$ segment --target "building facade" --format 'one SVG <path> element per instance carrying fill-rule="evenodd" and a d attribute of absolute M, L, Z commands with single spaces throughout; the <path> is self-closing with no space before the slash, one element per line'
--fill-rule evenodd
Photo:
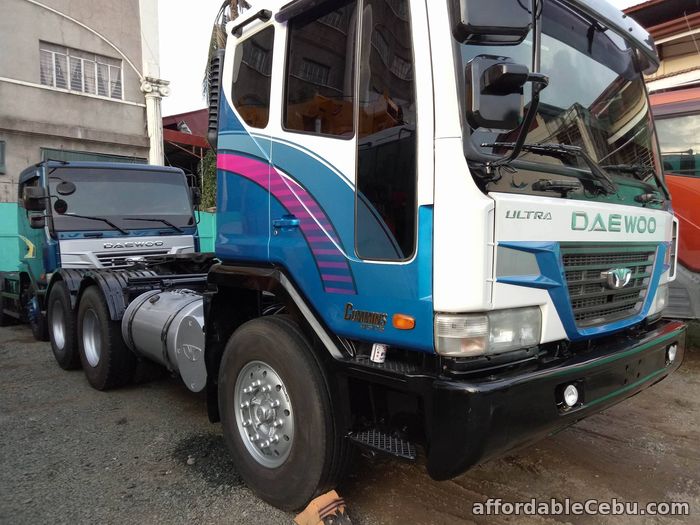
<path fill-rule="evenodd" d="M 0 174 L 0 254 L 0 266 L 5 268 L 16 255 L 7 251 L 16 240 L 15 222 L 18 174 L 29 165 L 47 159 L 70 160 L 95 160 L 162 163 L 162 129 L 158 99 L 167 93 L 167 84 L 159 80 L 158 15 L 157 0 L 4 0 L 0 23 Z M 160 144 L 153 149 L 153 140 L 159 137 Z"/>

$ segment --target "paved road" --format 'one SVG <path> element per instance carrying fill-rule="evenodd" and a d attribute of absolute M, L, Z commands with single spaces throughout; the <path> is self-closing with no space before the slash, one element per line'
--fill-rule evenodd
<path fill-rule="evenodd" d="M 0 328 L 0 523 L 290 523 L 293 516 L 267 506 L 243 486 L 225 451 L 219 426 L 207 423 L 204 398 L 190 393 L 174 379 L 160 379 L 105 394 L 91 390 L 80 371 L 64 372 L 54 363 L 48 344 L 34 342 L 27 327 Z M 700 523 L 700 354 L 694 352 L 676 375 L 634 398 L 516 454 L 483 465 L 453 481 L 440 483 L 429 480 L 421 466 L 360 458 L 341 492 L 349 503 L 355 523 L 371 525 L 377 523 L 530 523 L 535 524 L 578 523 Z M 678 500 L 691 502 L 691 517 L 658 519 L 555 517 L 522 519 L 472 515 L 472 503 L 492 496 L 511 501 L 568 497 L 580 500 L 591 498 L 636 501 Z"/>

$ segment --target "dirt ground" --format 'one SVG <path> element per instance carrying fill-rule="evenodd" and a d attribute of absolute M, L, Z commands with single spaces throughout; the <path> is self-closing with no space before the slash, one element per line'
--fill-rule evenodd
<path fill-rule="evenodd" d="M 203 396 L 192 395 L 177 380 L 166 378 L 104 394 L 90 389 L 81 371 L 64 372 L 55 364 L 48 344 L 35 342 L 26 327 L 0 328 L 0 523 L 290 523 L 294 516 L 275 510 L 258 499 L 242 484 L 225 450 L 219 426 L 208 423 Z M 522 451 L 481 466 L 450 482 L 434 482 L 427 476 L 419 460 L 416 465 L 361 457 L 340 492 L 347 500 L 354 524 L 522 523 L 527 524 L 700 523 L 700 352 L 689 352 L 682 368 L 667 380 L 629 400 Z M 691 516 L 670 518 L 596 516 L 501 517 L 472 515 L 472 504 L 496 497 L 510 502 L 554 498 L 636 501 L 689 501 Z"/>

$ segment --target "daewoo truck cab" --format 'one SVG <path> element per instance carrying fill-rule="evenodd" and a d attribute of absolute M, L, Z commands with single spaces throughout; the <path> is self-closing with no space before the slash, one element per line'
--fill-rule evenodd
<path fill-rule="evenodd" d="M 4 322 L 12 317 L 29 322 L 36 337 L 44 340 L 48 338 L 46 319 L 48 286 L 54 273 L 59 269 L 128 268 L 138 260 L 158 255 L 191 253 L 197 250 L 198 240 L 191 193 L 185 174 L 179 169 L 133 164 L 46 161 L 29 167 L 20 174 L 18 182 L 18 236 L 20 259 L 19 272 L 0 272 L 2 300 L 0 316 Z"/>
<path fill-rule="evenodd" d="M 677 279 L 671 285 L 667 316 L 684 319 L 696 319 L 700 317 L 700 208 L 698 204 L 700 200 L 700 87 L 696 86 L 652 94 L 650 98 L 658 132 L 664 171 L 667 184 L 672 195 L 674 212 L 679 221 L 680 233 L 678 244 L 678 260 Z"/>
<path fill-rule="evenodd" d="M 226 27 L 228 45 L 211 60 L 209 139 L 218 157 L 216 258 L 203 273 L 156 274 L 148 262 L 138 271 L 95 271 L 78 282 L 60 273 L 76 302 L 75 348 L 90 384 L 104 390 L 127 382 L 136 360 L 149 358 L 181 376 L 188 390 L 206 392 L 210 420 L 220 421 L 238 472 L 257 495 L 279 507 L 293 510 L 339 481 L 349 461 L 351 445 L 413 460 L 421 450 L 431 477 L 449 480 L 476 464 L 557 431 L 657 383 L 681 365 L 685 341 L 684 324 L 662 319 L 675 266 L 674 223 L 643 78 L 659 61 L 648 33 L 603 0 L 297 0 L 259 2 Z"/>

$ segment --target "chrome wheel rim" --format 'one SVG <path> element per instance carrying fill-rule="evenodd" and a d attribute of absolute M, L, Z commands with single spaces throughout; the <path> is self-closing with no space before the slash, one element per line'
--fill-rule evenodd
<path fill-rule="evenodd" d="M 244 366 L 237 376 L 234 393 L 234 404 L 236 411 L 236 423 L 243 443 L 250 454 L 258 463 L 268 468 L 277 468 L 285 462 L 291 451 L 294 435 L 294 420 L 291 401 L 284 383 L 277 372 L 269 365 L 261 361 L 253 361 Z"/>
<path fill-rule="evenodd" d="M 63 350 L 65 343 L 65 316 L 63 306 L 58 300 L 52 304 L 51 319 L 51 330 L 54 343 L 59 350 Z"/>
<path fill-rule="evenodd" d="M 101 354 L 101 333 L 99 321 L 96 313 L 93 309 L 89 309 L 84 313 L 82 335 L 83 345 L 85 356 L 90 366 L 94 368 L 98 365 Z"/>

